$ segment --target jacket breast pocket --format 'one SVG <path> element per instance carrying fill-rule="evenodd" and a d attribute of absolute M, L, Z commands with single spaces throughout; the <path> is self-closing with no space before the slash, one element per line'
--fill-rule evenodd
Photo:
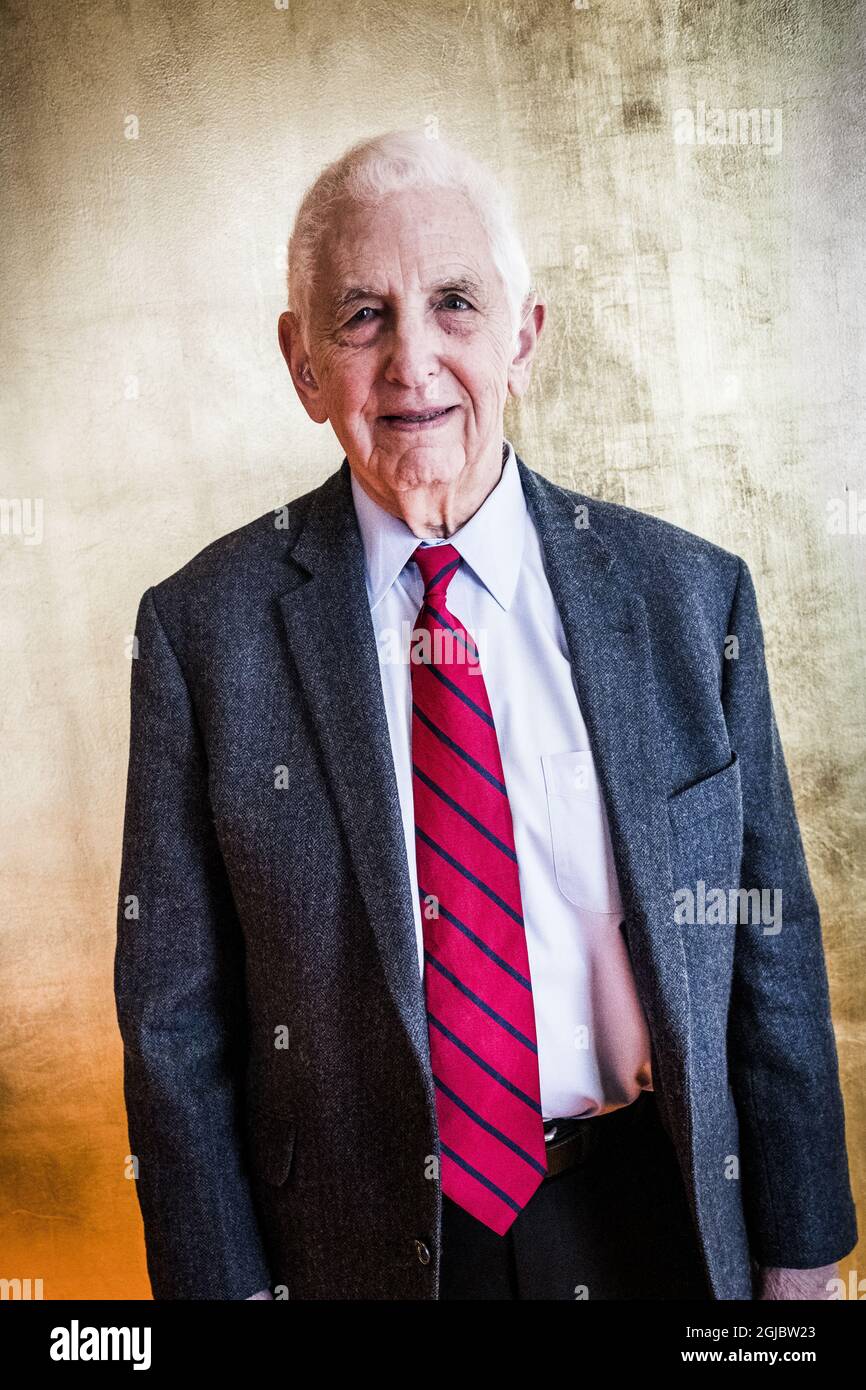
<path fill-rule="evenodd" d="M 591 751 L 587 749 L 542 755 L 555 878 L 560 892 L 572 904 L 593 912 L 621 914 L 622 906 L 602 792 Z"/>

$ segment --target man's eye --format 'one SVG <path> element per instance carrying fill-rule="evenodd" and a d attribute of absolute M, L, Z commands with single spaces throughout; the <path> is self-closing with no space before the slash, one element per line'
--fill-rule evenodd
<path fill-rule="evenodd" d="M 445 297 L 447 298 L 441 302 L 447 307 L 449 301 L 457 301 L 468 309 L 471 309 L 471 304 L 464 298 L 458 294 L 454 293 Z"/>
<path fill-rule="evenodd" d="M 472 309 L 472 305 L 461 295 L 454 293 L 446 296 L 441 302 L 442 307 L 461 312 Z M 372 320 L 361 316 L 368 314 L 374 316 L 380 311 L 371 306 L 362 306 L 348 321 L 347 326 L 354 326 L 364 324 Z"/>

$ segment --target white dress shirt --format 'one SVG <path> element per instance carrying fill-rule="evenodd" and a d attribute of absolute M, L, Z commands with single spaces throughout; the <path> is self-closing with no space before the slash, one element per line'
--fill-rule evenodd
<path fill-rule="evenodd" d="M 542 549 L 524 497 L 514 449 L 506 439 L 507 456 L 500 479 L 477 512 L 448 539 L 464 560 L 448 587 L 447 606 L 475 638 L 495 724 L 511 810 L 534 1001 L 543 1118 L 585 1116 L 612 1110 L 633 1101 L 642 1089 L 652 1089 L 649 1035 L 620 924 L 623 914 L 604 803 L 574 685 L 564 633 L 544 569 Z M 411 674 L 408 642 L 423 599 L 424 584 L 411 555 L 420 542 L 406 523 L 382 509 L 351 475 L 351 487 L 365 554 L 367 588 L 377 645 L 408 858 L 421 978 L 424 971 L 423 932 L 417 884 L 411 751 Z"/>

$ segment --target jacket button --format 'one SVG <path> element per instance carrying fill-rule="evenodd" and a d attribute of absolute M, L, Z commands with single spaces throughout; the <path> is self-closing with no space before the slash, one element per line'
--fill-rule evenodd
<path fill-rule="evenodd" d="M 427 1246 L 421 1241 L 417 1239 L 414 1242 L 419 1262 L 425 1265 L 430 1262 L 430 1252 Z"/>

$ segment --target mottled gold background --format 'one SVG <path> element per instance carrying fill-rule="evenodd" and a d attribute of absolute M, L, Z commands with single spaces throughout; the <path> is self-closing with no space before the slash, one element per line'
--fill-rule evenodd
<path fill-rule="evenodd" d="M 500 171 L 516 195 L 531 261 L 551 310 L 533 394 L 507 418 L 507 432 L 528 464 L 563 483 L 661 515 L 744 555 L 752 569 L 762 607 L 773 690 L 824 925 L 855 1183 L 864 1222 L 864 691 L 864 536 L 828 533 L 827 502 L 855 489 L 864 500 L 864 175 L 863 39 L 853 4 L 792 0 L 467 3 L 421 0 L 404 7 L 340 0 L 41 3 L 13 0 L 2 9 L 6 96 L 1 148 L 5 194 L 2 343 L 3 497 L 43 499 L 44 540 L 0 535 L 3 592 L 3 956 L 1 1277 L 43 1278 L 45 1298 L 149 1296 L 134 1185 L 123 1176 L 127 1143 L 111 973 L 128 732 L 129 638 L 139 596 L 212 539 L 321 482 L 343 456 L 334 436 L 302 413 L 277 349 L 275 320 L 284 303 L 282 250 L 296 198 L 322 164 L 360 136 L 407 124 L 466 144 Z M 672 113 L 699 104 L 782 111 L 782 147 L 677 145 Z"/>

